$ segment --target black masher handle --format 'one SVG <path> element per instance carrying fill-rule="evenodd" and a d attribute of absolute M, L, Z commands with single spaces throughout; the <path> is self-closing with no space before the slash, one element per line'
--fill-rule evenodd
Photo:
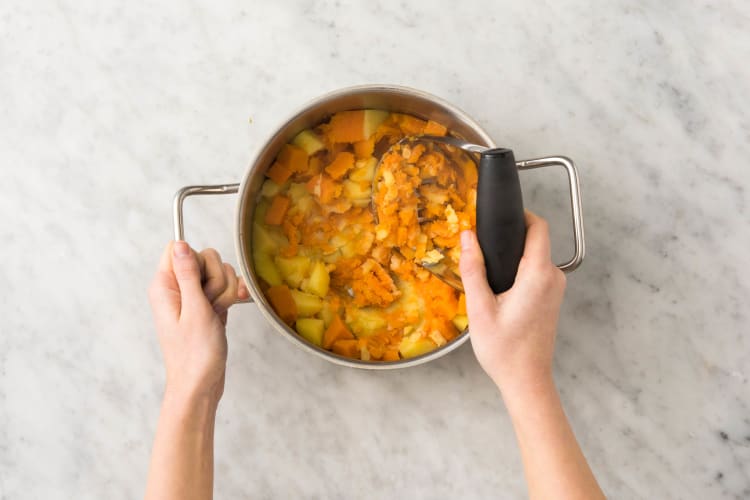
<path fill-rule="evenodd" d="M 511 288 L 514 282 L 525 243 L 526 230 L 523 203 L 518 171 L 512 150 L 501 148 L 485 150 L 481 155 L 478 168 L 477 202 L 476 209 L 477 237 L 484 256 L 488 281 L 492 290 L 496 293 L 501 293 Z"/>

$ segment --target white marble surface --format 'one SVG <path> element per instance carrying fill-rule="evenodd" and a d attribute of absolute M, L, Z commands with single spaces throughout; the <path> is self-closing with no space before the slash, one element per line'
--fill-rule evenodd
<path fill-rule="evenodd" d="M 188 183 L 239 181 L 253 150 L 281 119 L 312 97 L 346 85 L 377 82 L 405 84 L 442 96 L 470 113 L 519 158 L 558 153 L 574 157 L 581 170 L 589 253 L 583 267 L 570 276 L 556 356 L 556 376 L 573 426 L 601 483 L 612 498 L 750 498 L 750 336 L 748 310 L 749 182 L 750 4 L 737 0 L 722 2 L 495 2 L 196 1 L 180 3 L 59 0 L 31 2 L 0 2 L 0 236 L 3 264 L 0 276 L 0 498 L 138 499 L 142 492 L 164 375 L 144 293 L 158 255 L 171 233 L 170 201 L 175 188 Z M 227 387 L 217 420 L 216 498 L 523 498 L 526 489 L 510 423 L 497 392 L 479 369 L 468 345 L 443 359 L 408 371 L 372 373 L 340 368 L 303 353 L 271 331 L 252 304 L 232 310 Z M 524 173 L 526 205 L 551 219 L 556 255 L 562 260 L 570 247 L 563 174 Z M 233 261 L 231 222 L 234 199 L 189 201 L 187 234 L 193 245 L 216 247 Z"/>

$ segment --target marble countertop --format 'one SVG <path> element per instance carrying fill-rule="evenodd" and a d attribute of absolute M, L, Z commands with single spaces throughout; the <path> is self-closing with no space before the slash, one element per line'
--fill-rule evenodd
<path fill-rule="evenodd" d="M 142 493 L 163 383 L 163 371 L 145 292 L 161 249 L 171 235 L 171 196 L 183 184 L 239 181 L 253 152 L 284 118 L 308 100 L 330 90 L 361 83 L 400 83 L 439 95 L 466 111 L 520 158 L 562 153 L 575 159 L 581 172 L 588 253 L 583 266 L 569 277 L 557 344 L 555 375 L 574 429 L 603 487 L 612 498 L 749 498 L 750 490 L 749 183 L 750 5 L 745 2 L 546 2 L 374 2 L 318 1 L 151 3 L 59 0 L 0 4 L 0 237 L 3 260 L 0 278 L 0 498 L 138 498 Z M 526 490 L 512 428 L 497 391 L 479 368 L 469 346 L 421 367 L 384 374 L 340 368 L 299 350 L 272 331 L 252 304 L 231 310 L 227 386 L 218 417 L 216 445 L 216 498 L 523 498 Z M 563 173 L 522 173 L 526 205 L 551 220 L 555 257 L 568 257 L 571 235 Z M 195 247 L 214 246 L 233 262 L 233 196 L 187 202 L 187 238 Z"/>

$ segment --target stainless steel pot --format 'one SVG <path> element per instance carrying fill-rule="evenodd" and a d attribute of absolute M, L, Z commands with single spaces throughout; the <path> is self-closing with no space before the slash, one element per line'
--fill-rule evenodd
<path fill-rule="evenodd" d="M 494 142 L 480 126 L 462 111 L 439 98 L 411 88 L 386 85 L 364 85 L 341 89 L 322 96 L 307 104 L 290 118 L 283 122 L 258 151 L 240 183 L 215 185 L 186 186 L 175 194 L 173 209 L 175 239 L 184 240 L 182 208 L 184 200 L 189 196 L 239 193 L 235 221 L 235 245 L 239 269 L 252 298 L 268 321 L 280 334 L 302 349 L 340 365 L 356 368 L 373 369 L 391 369 L 415 366 L 446 355 L 467 341 L 468 331 L 442 347 L 419 357 L 391 362 L 371 362 L 345 358 L 308 343 L 277 316 L 261 291 L 254 269 L 250 245 L 253 214 L 265 172 L 269 168 L 280 148 L 302 130 L 317 125 L 336 112 L 353 109 L 372 108 L 410 114 L 420 118 L 438 121 L 468 141 L 481 146 L 495 147 Z M 580 264 L 584 256 L 584 235 L 577 173 L 573 162 L 564 157 L 550 157 L 517 162 L 519 169 L 536 168 L 546 166 L 563 166 L 568 173 L 573 219 L 575 250 L 574 256 L 559 267 L 565 271 L 572 271 Z"/>

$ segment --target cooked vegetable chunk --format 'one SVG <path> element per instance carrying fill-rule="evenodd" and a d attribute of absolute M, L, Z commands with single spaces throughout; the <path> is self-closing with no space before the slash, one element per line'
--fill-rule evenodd
<path fill-rule="evenodd" d="M 296 331 L 303 337 L 310 342 L 318 346 L 322 346 L 322 341 L 324 330 L 324 325 L 323 320 L 308 318 L 301 318 L 296 321 L 295 326 Z"/>
<path fill-rule="evenodd" d="M 301 132 L 280 149 L 266 174 L 251 221 L 251 249 L 254 271 L 269 302 L 280 318 L 307 341 L 339 355 L 368 362 L 390 362 L 416 357 L 449 343 L 468 327 L 464 295 L 429 272 L 441 268 L 456 271 L 460 255 L 459 232 L 475 226 L 477 170 L 473 159 L 434 143 L 398 142 L 405 137 L 422 134 L 445 135 L 450 131 L 442 124 L 408 115 L 371 109 L 337 112 L 327 121 Z"/>

